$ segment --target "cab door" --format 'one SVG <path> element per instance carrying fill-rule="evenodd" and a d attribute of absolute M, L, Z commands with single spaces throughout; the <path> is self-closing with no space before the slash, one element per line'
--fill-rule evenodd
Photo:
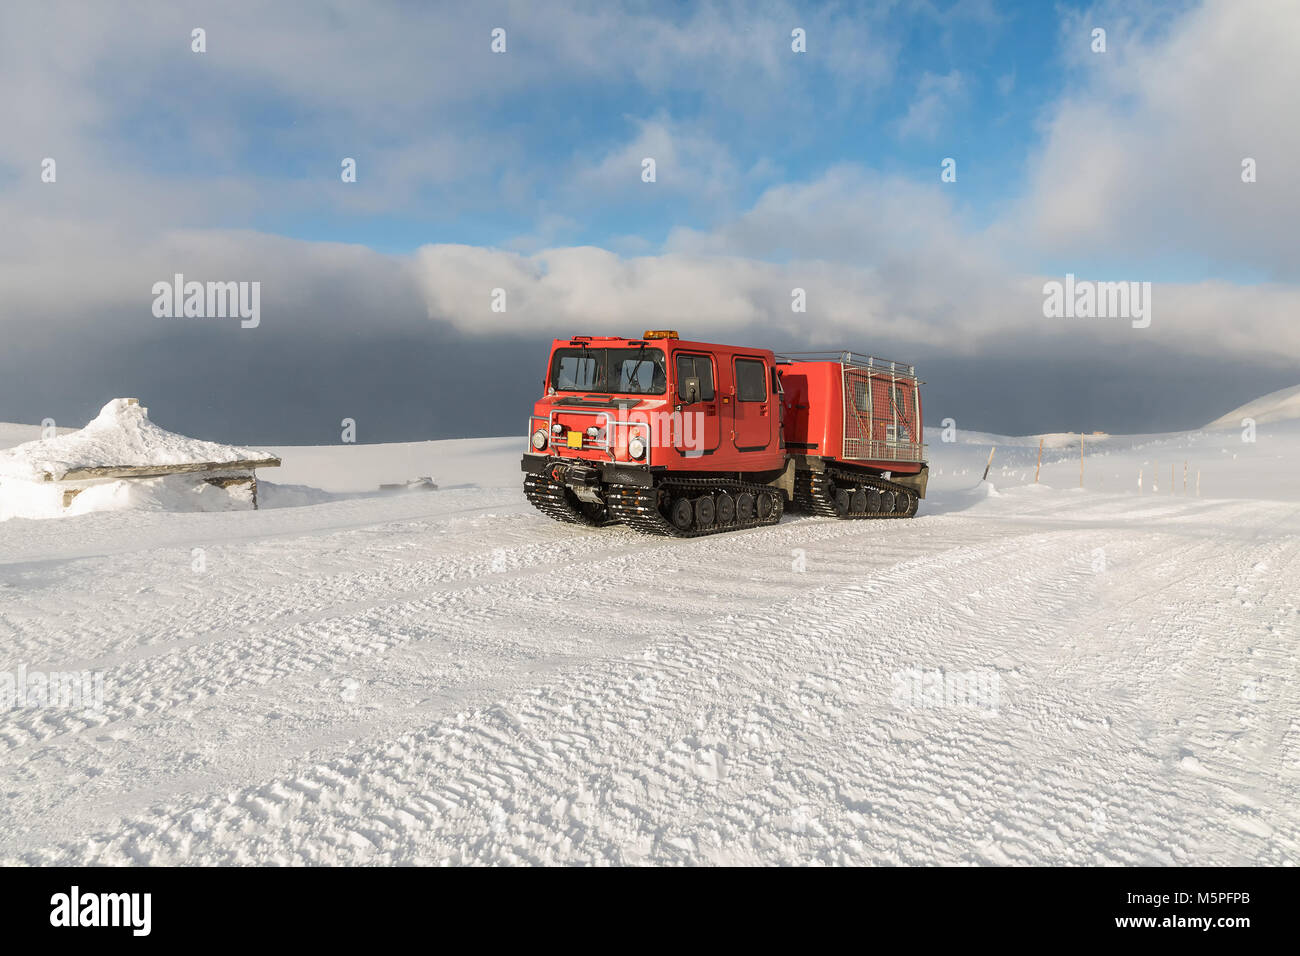
<path fill-rule="evenodd" d="M 768 449 L 775 441 L 776 417 L 769 386 L 771 367 L 762 357 L 741 355 L 733 358 L 731 399 L 732 417 L 732 440 L 738 452 L 754 452 Z"/>
<path fill-rule="evenodd" d="M 672 420 L 673 446 L 683 457 L 690 458 L 710 456 L 716 452 L 721 442 L 716 366 L 712 355 L 701 352 L 678 351 L 674 355 L 674 370 L 675 380 L 672 386 Z M 689 396 L 686 385 L 688 379 L 697 379 L 700 387 L 697 395 Z"/>

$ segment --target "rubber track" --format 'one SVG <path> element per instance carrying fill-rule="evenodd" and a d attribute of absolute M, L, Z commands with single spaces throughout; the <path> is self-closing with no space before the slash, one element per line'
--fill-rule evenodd
<path fill-rule="evenodd" d="M 864 475 L 828 467 L 824 472 L 797 471 L 795 478 L 795 501 L 801 510 L 811 514 L 845 520 L 874 519 L 887 520 L 913 517 L 918 511 L 919 499 L 913 490 L 879 477 Z M 833 481 L 840 478 L 844 483 L 876 488 L 881 491 L 891 491 L 908 496 L 908 508 L 902 512 L 881 513 L 876 512 L 840 514 L 833 504 Z"/>
<path fill-rule="evenodd" d="M 767 485 L 717 479 L 672 478 L 663 480 L 657 487 L 645 488 L 622 485 L 611 485 L 606 496 L 607 506 L 612 517 L 642 533 L 665 536 L 690 538 L 778 524 L 784 512 L 784 496 L 779 490 Z M 658 503 L 661 491 L 695 497 L 708 492 L 726 491 L 734 498 L 742 492 L 749 492 L 755 496 L 755 517 L 747 521 L 734 521 L 724 526 L 715 524 L 708 528 L 679 529 L 660 513 Z M 775 492 L 776 506 L 767 520 L 757 518 L 757 496 L 761 493 Z"/>
<path fill-rule="evenodd" d="M 573 505 L 569 498 L 563 485 L 555 482 L 541 474 L 527 474 L 524 479 L 524 492 L 529 501 L 540 511 L 555 520 L 568 523 L 597 527 L 612 523 L 608 520 L 591 518 Z"/>

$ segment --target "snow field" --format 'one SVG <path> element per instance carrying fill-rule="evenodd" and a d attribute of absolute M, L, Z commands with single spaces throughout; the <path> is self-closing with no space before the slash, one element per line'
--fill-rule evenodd
<path fill-rule="evenodd" d="M 1008 475 L 975 490 L 988 445 L 931 443 L 935 491 L 912 522 L 840 522 L 789 515 L 779 526 L 684 542 L 554 524 L 527 507 L 517 486 L 518 440 L 352 448 L 327 481 L 333 499 L 253 513 L 108 512 L 63 520 L 0 522 L 0 670 L 95 671 L 105 676 L 105 705 L 95 713 L 47 707 L 0 710 L 6 799 L 0 805 L 0 860 L 22 863 L 1253 863 L 1300 861 L 1300 722 L 1296 688 L 1300 577 L 1300 496 L 1252 499 L 1071 490 L 1067 461 L 1053 461 L 1058 487 L 1014 483 L 1038 442 L 1000 440 Z M 1132 472 L 1154 452 L 1217 452 L 1239 437 L 1233 432 L 1112 440 L 1106 463 Z M 1214 466 L 1225 485 L 1247 489 L 1262 465 L 1293 458 L 1293 435 L 1280 425 Z M 943 679 L 994 674 L 995 702 L 898 692 L 911 675 Z M 307 485 L 329 468 L 330 449 L 310 449 L 310 467 L 284 449 L 286 480 Z M 378 496 L 374 479 L 397 480 L 434 473 L 444 491 Z"/>

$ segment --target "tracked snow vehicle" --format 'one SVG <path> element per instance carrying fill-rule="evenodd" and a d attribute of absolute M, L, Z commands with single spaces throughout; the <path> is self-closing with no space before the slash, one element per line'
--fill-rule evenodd
<path fill-rule="evenodd" d="M 534 506 L 556 520 L 596 526 L 621 522 L 644 533 L 689 537 L 778 523 L 788 502 L 812 513 L 844 518 L 911 517 L 924 494 L 927 470 L 923 457 L 918 383 L 911 367 L 847 353 L 779 357 L 767 350 L 681 340 L 674 331 L 648 332 L 641 338 L 578 336 L 553 341 L 543 391 L 529 419 L 530 448 L 522 458 L 525 494 Z"/>

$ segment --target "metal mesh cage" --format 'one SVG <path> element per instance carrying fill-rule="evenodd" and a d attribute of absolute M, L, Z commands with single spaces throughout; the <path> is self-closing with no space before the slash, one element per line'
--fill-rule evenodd
<path fill-rule="evenodd" d="M 910 462 L 923 461 L 923 440 L 917 416 L 917 383 L 912 375 L 902 374 L 889 367 L 882 368 L 840 363 L 843 380 L 844 416 L 842 456 L 846 459 Z"/>

